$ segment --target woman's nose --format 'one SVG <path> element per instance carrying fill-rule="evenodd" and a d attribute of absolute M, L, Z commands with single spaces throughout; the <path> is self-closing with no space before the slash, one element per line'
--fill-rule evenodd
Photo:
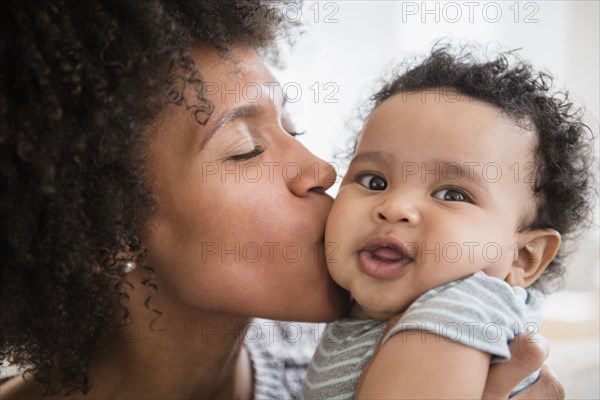
<path fill-rule="evenodd" d="M 411 226 L 417 226 L 421 221 L 421 213 L 414 203 L 414 201 L 405 196 L 392 192 L 382 200 L 380 204 L 373 209 L 373 219 L 378 222 L 399 223 L 405 223 Z"/>
<path fill-rule="evenodd" d="M 296 196 L 303 197 L 312 192 L 323 193 L 335 183 L 337 176 L 336 171 L 332 165 L 309 152 L 302 144 L 298 143 L 298 148 L 294 156 L 283 168 L 284 177 L 287 182 L 290 189 Z"/>

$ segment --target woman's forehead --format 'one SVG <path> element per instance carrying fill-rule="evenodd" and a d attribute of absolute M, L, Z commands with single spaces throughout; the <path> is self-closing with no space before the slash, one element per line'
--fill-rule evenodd
<path fill-rule="evenodd" d="M 204 43 L 197 43 L 192 46 L 191 53 L 197 68 L 200 73 L 205 79 L 218 78 L 222 80 L 230 80 L 263 81 L 276 82 L 275 78 L 268 69 L 254 49 L 240 44 L 231 46 L 227 51 L 222 52 Z"/>

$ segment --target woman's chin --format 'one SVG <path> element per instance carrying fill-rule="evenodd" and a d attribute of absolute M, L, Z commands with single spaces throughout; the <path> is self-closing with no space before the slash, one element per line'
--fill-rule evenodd
<path fill-rule="evenodd" d="M 327 292 L 323 297 L 317 296 L 311 297 L 311 305 L 299 310 L 298 316 L 293 320 L 304 322 L 330 322 L 346 316 L 350 308 L 350 294 L 345 290 L 336 284 L 332 282 Z"/>

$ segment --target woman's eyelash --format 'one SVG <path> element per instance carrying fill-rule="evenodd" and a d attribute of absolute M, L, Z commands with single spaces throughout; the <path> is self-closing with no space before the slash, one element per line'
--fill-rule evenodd
<path fill-rule="evenodd" d="M 257 145 L 253 150 L 247 153 L 232 156 L 228 159 L 235 161 L 242 161 L 250 159 L 255 157 L 259 155 L 266 150 L 263 146 Z"/>
<path fill-rule="evenodd" d="M 299 136 L 305 135 L 306 131 L 288 131 L 288 135 L 289 134 L 294 137 Z"/>

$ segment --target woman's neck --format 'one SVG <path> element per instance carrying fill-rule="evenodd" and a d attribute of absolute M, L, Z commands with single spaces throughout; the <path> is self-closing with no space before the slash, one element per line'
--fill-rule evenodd
<path fill-rule="evenodd" d="M 243 345 L 244 331 L 251 318 L 246 317 L 206 312 L 158 301 L 152 303 L 152 307 L 161 311 L 162 315 L 154 322 L 152 331 L 149 327 L 155 315 L 143 306 L 137 308 L 133 304 L 144 304 L 132 296 L 129 307 L 134 323 L 126 327 L 118 337 L 110 340 L 102 350 L 100 356 L 91 364 L 90 373 L 92 388 L 86 398 L 159 398 L 163 399 L 226 398 L 250 398 L 252 394 L 252 371 L 250 359 Z"/>

